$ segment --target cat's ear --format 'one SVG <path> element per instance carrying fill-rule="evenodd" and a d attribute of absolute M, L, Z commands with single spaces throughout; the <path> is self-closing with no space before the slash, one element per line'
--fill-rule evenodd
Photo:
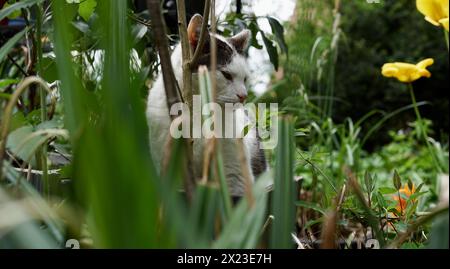
<path fill-rule="evenodd" d="M 229 42 L 235 47 L 236 51 L 240 54 L 244 54 L 244 53 L 247 49 L 250 43 L 251 34 L 250 30 L 247 29 L 242 31 L 236 35 L 230 38 L 229 37 Z"/>
<path fill-rule="evenodd" d="M 203 23 L 203 17 L 199 14 L 195 14 L 191 19 L 188 26 L 188 36 L 189 42 L 191 46 L 195 51 L 196 46 L 197 47 L 200 36 L 202 23 Z"/>

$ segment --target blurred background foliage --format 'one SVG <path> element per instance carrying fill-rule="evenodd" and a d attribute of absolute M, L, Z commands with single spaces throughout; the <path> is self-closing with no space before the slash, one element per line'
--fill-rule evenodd
<path fill-rule="evenodd" d="M 362 1 L 346 1 L 342 8 L 342 29 L 344 33 L 340 46 L 336 70 L 336 97 L 351 103 L 336 106 L 334 113 L 336 120 L 341 121 L 347 116 L 356 119 L 360 118 L 371 110 L 378 109 L 385 111 L 393 111 L 410 103 L 410 99 L 406 86 L 387 79 L 379 75 L 379 67 L 385 63 L 399 61 L 415 63 L 426 58 L 435 58 L 435 64 L 429 68 L 433 78 L 420 80 L 415 83 L 414 87 L 418 101 L 426 101 L 430 104 L 421 108 L 423 117 L 431 120 L 433 124 L 433 137 L 444 142 L 448 139 L 449 127 L 449 102 L 447 93 L 449 82 L 449 65 L 443 33 L 435 28 L 432 24 L 423 22 L 423 15 L 418 12 L 411 12 L 415 7 L 415 1 L 401 0 L 399 1 L 384 1 L 379 5 L 368 5 Z M 390 138 L 386 135 L 389 130 L 396 130 L 405 128 L 405 122 L 410 122 L 415 119 L 412 113 L 402 113 L 389 120 L 380 131 L 376 138 L 372 138 L 368 146 L 372 148 L 386 143 Z M 372 125 L 375 121 L 368 121 L 365 127 Z"/>
<path fill-rule="evenodd" d="M 273 87 L 279 99 L 289 103 L 289 98 L 298 91 L 291 85 L 299 85 L 301 92 L 307 92 L 311 101 L 319 108 L 320 115 L 331 116 L 335 122 L 342 122 L 348 117 L 356 121 L 362 118 L 370 112 L 376 110 L 388 113 L 410 104 L 410 99 L 406 85 L 384 78 L 380 74 L 383 63 L 399 61 L 415 63 L 426 58 L 435 58 L 435 64 L 429 68 L 433 78 L 418 80 L 414 86 L 418 101 L 428 101 L 421 109 L 424 117 L 432 121 L 432 137 L 447 143 L 449 128 L 449 105 L 447 96 L 449 64 L 443 33 L 429 23 L 424 23 L 423 15 L 415 11 L 415 1 L 403 0 L 368 4 L 365 0 L 349 1 L 340 1 L 338 8 L 340 14 L 336 15 L 336 1 L 318 1 L 302 0 L 298 2 L 295 14 L 287 25 L 287 38 L 290 58 L 284 60 L 281 81 L 277 75 Z M 408 128 L 407 123 L 414 120 L 414 113 L 401 113 L 386 121 L 374 137 L 370 137 L 364 149 L 373 150 L 379 148 L 390 141 L 389 131 Z M 362 127 L 365 132 L 379 120 L 375 117 L 364 122 Z M 333 102 L 331 112 L 328 102 L 331 97 Z M 304 118 L 312 118 L 305 114 Z"/>

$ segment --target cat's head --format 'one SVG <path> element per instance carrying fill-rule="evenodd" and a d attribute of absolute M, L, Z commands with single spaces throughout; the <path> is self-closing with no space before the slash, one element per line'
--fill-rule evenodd
<path fill-rule="evenodd" d="M 210 42 L 212 38 L 215 38 L 217 46 L 217 70 L 216 74 L 217 82 L 217 97 L 216 101 L 219 103 L 243 103 L 248 95 L 246 84 L 249 77 L 249 71 L 245 56 L 245 52 L 248 48 L 251 35 L 249 30 L 244 30 L 234 36 L 228 38 L 218 35 L 208 34 L 198 62 L 198 66 L 193 66 L 196 71 L 199 65 L 205 65 L 210 68 L 211 50 Z M 199 41 L 202 23 L 203 19 L 202 16 L 197 14 L 191 20 L 188 27 L 189 42 L 194 52 Z"/>

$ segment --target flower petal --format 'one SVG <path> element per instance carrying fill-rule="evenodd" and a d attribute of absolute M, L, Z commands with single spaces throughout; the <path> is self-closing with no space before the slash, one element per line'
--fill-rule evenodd
<path fill-rule="evenodd" d="M 425 69 L 423 69 L 419 71 L 419 73 L 421 77 L 425 77 L 429 78 L 431 77 L 431 73 L 427 70 Z"/>
<path fill-rule="evenodd" d="M 434 20 L 431 18 L 427 16 L 426 15 L 425 20 L 432 24 L 436 26 L 440 26 L 439 22 Z"/>
<path fill-rule="evenodd" d="M 420 69 L 424 69 L 434 64 L 434 59 L 431 58 L 427 58 L 427 59 L 420 61 L 416 66 Z"/>
<path fill-rule="evenodd" d="M 448 18 L 449 16 L 449 1 L 447 0 L 436 0 L 439 4 L 442 10 L 444 15 Z"/>
<path fill-rule="evenodd" d="M 416 0 L 416 6 L 419 11 L 420 12 L 424 15 L 426 20 L 433 24 L 437 26 L 439 26 L 439 20 L 450 17 L 449 16 L 449 4 L 448 0 Z"/>
<path fill-rule="evenodd" d="M 388 64 L 387 63 L 384 67 L 383 65 L 382 71 L 382 75 L 386 77 L 391 77 L 395 76 L 398 72 L 398 69 L 395 67 Z"/>

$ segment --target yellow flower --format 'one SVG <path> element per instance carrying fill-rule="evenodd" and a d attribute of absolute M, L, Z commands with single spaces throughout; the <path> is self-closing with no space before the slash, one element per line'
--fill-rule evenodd
<path fill-rule="evenodd" d="M 416 3 L 417 9 L 424 15 L 426 20 L 431 23 L 437 26 L 443 26 L 448 32 L 449 28 L 448 26 L 449 14 L 449 0 L 417 0 Z"/>
<path fill-rule="evenodd" d="M 429 58 L 422 61 L 415 65 L 413 64 L 399 62 L 391 63 L 387 63 L 383 65 L 382 70 L 382 75 L 386 77 L 395 77 L 400 81 L 406 83 L 410 83 L 422 77 L 430 78 L 431 74 L 426 68 L 434 63 L 434 59 Z"/>

